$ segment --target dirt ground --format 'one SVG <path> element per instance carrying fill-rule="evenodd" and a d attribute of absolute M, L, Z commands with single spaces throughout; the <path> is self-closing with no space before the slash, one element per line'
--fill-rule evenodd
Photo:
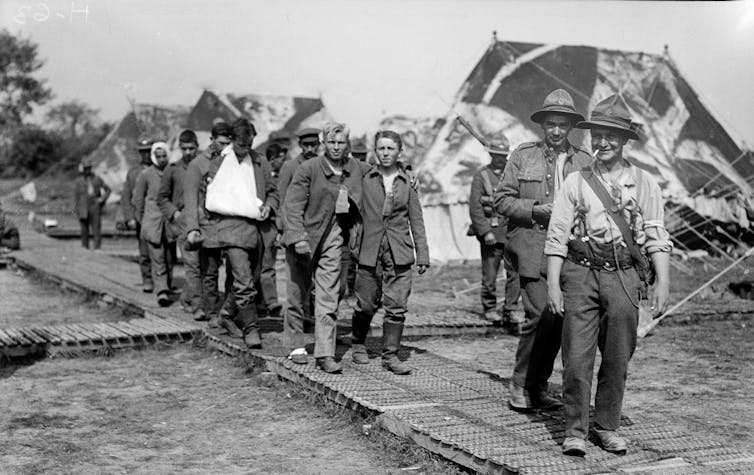
<path fill-rule="evenodd" d="M 30 365 L 0 368 L 0 390 L 4 406 L 0 414 L 0 429 L 4 439 L 0 447 L 0 464 L 3 473 L 181 473 L 338 474 L 457 473 L 454 467 L 428 458 L 411 447 L 379 434 L 363 435 L 361 422 L 343 411 L 326 406 L 286 385 L 264 386 L 233 360 L 205 349 L 180 345 L 161 349 L 122 352 L 113 357 L 43 360 Z"/>
<path fill-rule="evenodd" d="M 22 272 L 3 268 L 0 272 L 0 328 L 37 326 L 44 325 L 92 322 L 110 322 L 124 319 L 122 312 L 117 309 L 106 307 L 100 307 L 86 300 L 82 295 L 71 292 L 64 292 L 56 284 L 29 276 Z"/>

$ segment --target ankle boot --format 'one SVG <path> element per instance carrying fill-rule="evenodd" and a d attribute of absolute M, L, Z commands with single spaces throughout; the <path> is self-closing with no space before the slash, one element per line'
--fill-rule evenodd
<path fill-rule="evenodd" d="M 364 344 L 372 318 L 372 316 L 362 312 L 355 311 L 352 318 L 352 358 L 355 364 L 368 364 L 369 362 L 368 354 Z"/>
<path fill-rule="evenodd" d="M 243 329 L 243 338 L 245 343 L 248 348 L 261 348 L 262 346 L 257 326 L 257 311 L 255 306 L 253 303 L 250 305 L 239 309 L 238 314 L 238 326 Z"/>
<path fill-rule="evenodd" d="M 411 373 L 411 368 L 399 360 L 397 355 L 403 331 L 404 326 L 403 322 L 394 322 L 386 320 L 383 323 L 383 344 L 382 363 L 384 367 L 395 374 L 403 375 Z"/>

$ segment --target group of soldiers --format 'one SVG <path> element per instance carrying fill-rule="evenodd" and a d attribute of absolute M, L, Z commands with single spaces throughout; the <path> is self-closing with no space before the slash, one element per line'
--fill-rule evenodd
<path fill-rule="evenodd" d="M 515 411 L 565 408 L 566 429 L 563 454 L 583 457 L 590 426 L 589 413 L 594 364 L 597 348 L 603 357 L 598 374 L 592 432 L 605 450 L 625 454 L 627 441 L 618 435 L 628 364 L 636 346 L 640 300 L 647 297 L 646 287 L 657 281 L 650 303 L 653 316 L 658 316 L 667 308 L 669 255 L 672 246 L 663 221 L 663 205 L 660 190 L 653 178 L 624 159 L 624 145 L 639 138 L 627 106 L 620 95 L 612 95 L 594 106 L 589 121 L 577 111 L 569 92 L 559 89 L 547 95 L 542 106 L 531 114 L 531 120 L 542 128 L 542 140 L 520 144 L 508 157 L 508 141 L 502 136 L 488 141 L 491 163 L 474 176 L 469 204 L 472 226 L 469 232 L 480 240 L 482 259 L 482 302 L 486 319 L 514 324 L 520 334 L 510 386 L 509 407 Z M 548 393 L 548 383 L 556 357 L 561 348 L 564 369 L 562 402 Z M 501 259 L 508 270 L 504 314 L 496 313 L 495 283 Z M 570 143 L 567 138 L 572 128 L 589 129 L 592 154 Z M 511 312 L 520 291 L 526 316 L 522 323 L 511 319 Z"/>
<path fill-rule="evenodd" d="M 274 278 L 275 247 L 283 245 L 288 273 L 286 304 L 283 314 L 284 342 L 294 363 L 308 363 L 307 345 L 313 337 L 316 366 L 327 373 L 340 373 L 343 367 L 335 358 L 336 324 L 339 304 L 351 287 L 358 300 L 352 318 L 351 358 L 355 364 L 367 364 L 371 358 L 364 343 L 376 309 L 384 308 L 382 366 L 396 374 L 409 374 L 412 368 L 397 358 L 414 270 L 422 275 L 429 266 L 429 253 L 415 177 L 401 160 L 402 136 L 386 129 L 374 136 L 374 164 L 365 162 L 366 151 L 351 146 L 348 126 L 336 122 L 298 132 L 299 156 L 286 160 L 286 148 L 270 144 L 265 157 L 252 150 L 256 129 L 247 119 L 239 119 L 231 124 L 220 122 L 213 127 L 209 149 L 198 156 L 196 134 L 188 129 L 178 137 L 183 159 L 167 166 L 168 146 L 163 142 L 139 144 L 143 164 L 129 171 L 122 198 L 126 225 L 138 230 L 144 291 L 156 291 L 160 304 L 169 304 L 171 264 L 178 242 L 187 272 L 181 300 L 185 310 L 243 340 L 250 349 L 262 347 L 257 325 L 260 311 L 279 312 Z M 479 238 L 482 261 L 482 306 L 485 318 L 511 326 L 519 336 L 508 404 L 516 412 L 565 407 L 566 429 L 563 453 L 583 457 L 590 426 L 589 411 L 596 349 L 601 353 L 592 430 L 605 450 L 624 454 L 627 442 L 617 434 L 629 361 L 636 346 L 640 299 L 647 298 L 646 287 L 657 281 L 649 304 L 656 317 L 667 308 L 670 241 L 663 223 L 663 203 L 657 182 L 624 158 L 624 145 L 639 138 L 627 107 L 620 95 L 612 95 L 595 105 L 588 120 L 577 111 L 569 93 L 559 88 L 548 95 L 530 119 L 542 129 L 542 140 L 520 144 L 513 152 L 502 133 L 485 142 L 492 161 L 473 178 L 469 207 L 472 224 L 469 233 Z M 563 401 L 549 394 L 548 383 L 557 353 L 563 349 Z M 572 144 L 567 138 L 574 128 L 590 130 L 591 153 Z M 504 310 L 497 311 L 496 280 L 502 262 L 507 270 Z M 110 192 L 89 178 L 80 185 L 97 204 Z M 223 261 L 227 269 L 225 297 L 221 302 L 217 280 Z M 514 316 L 520 295 L 524 310 L 523 320 Z"/>

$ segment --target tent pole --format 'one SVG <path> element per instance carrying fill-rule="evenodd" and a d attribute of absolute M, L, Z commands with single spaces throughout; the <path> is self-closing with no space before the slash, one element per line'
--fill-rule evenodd
<path fill-rule="evenodd" d="M 661 315 L 653 320 L 643 327 L 638 330 L 637 334 L 640 339 L 644 337 L 665 318 L 671 314 L 695 296 L 733 268 L 754 253 L 754 247 L 747 250 L 747 252 L 701 286 Z"/>

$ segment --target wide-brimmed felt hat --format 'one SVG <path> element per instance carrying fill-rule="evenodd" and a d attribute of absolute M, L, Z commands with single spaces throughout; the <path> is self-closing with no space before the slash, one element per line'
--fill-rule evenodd
<path fill-rule="evenodd" d="M 485 150 L 489 153 L 501 154 L 508 155 L 510 152 L 510 143 L 508 139 L 503 132 L 499 132 L 488 139 L 487 145 L 485 146 Z"/>
<path fill-rule="evenodd" d="M 531 114 L 531 120 L 536 123 L 541 124 L 547 114 L 553 113 L 562 114 L 570 117 L 574 123 L 585 120 L 584 116 L 580 114 L 576 111 L 573 99 L 569 93 L 563 89 L 556 89 L 545 97 L 542 108 Z"/>
<path fill-rule="evenodd" d="M 636 131 L 638 126 L 632 120 L 628 107 L 622 97 L 618 94 L 614 94 L 597 103 L 591 113 L 589 120 L 584 120 L 575 125 L 578 128 L 584 129 L 605 128 L 621 131 L 627 137 L 635 140 L 639 140 L 639 136 Z"/>

